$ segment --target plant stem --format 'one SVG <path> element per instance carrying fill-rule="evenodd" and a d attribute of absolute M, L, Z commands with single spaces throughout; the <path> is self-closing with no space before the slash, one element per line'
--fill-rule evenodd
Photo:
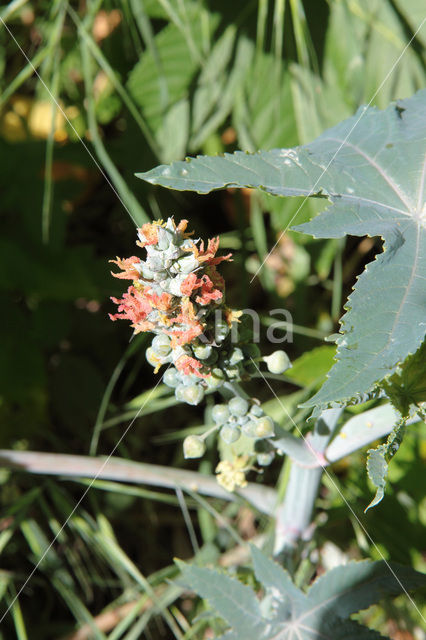
<path fill-rule="evenodd" d="M 271 515 L 276 501 L 276 492 L 270 488 L 250 483 L 247 487 L 234 493 L 230 493 L 219 486 L 214 477 L 204 475 L 200 473 L 163 466 L 143 463 L 136 463 L 126 459 L 94 457 L 27 451 L 0 450 L 0 467 L 33 473 L 75 478 L 91 478 L 95 481 L 108 479 L 120 482 L 131 482 L 137 484 L 145 484 L 159 487 L 175 489 L 177 486 L 185 490 L 194 491 L 210 496 L 230 501 L 236 501 L 241 497 L 245 499 L 261 512 Z"/>
<path fill-rule="evenodd" d="M 312 534 L 312 515 L 324 467 L 323 465 L 314 467 L 301 466 L 293 460 L 283 501 L 277 506 L 276 513 L 275 542 L 274 554 L 282 553 L 291 556 L 299 540 L 309 539 Z M 334 433 L 339 419 L 343 409 L 329 409 L 322 412 L 316 423 L 313 431 L 308 438 L 310 447 L 320 459 Z"/>

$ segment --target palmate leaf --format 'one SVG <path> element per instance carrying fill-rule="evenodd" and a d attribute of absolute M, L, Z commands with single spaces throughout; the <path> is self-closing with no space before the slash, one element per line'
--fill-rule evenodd
<path fill-rule="evenodd" d="M 279 149 L 251 154 L 240 152 L 213 157 L 203 156 L 166 166 L 162 165 L 138 176 L 152 183 L 180 190 L 192 190 L 204 193 L 227 186 L 238 187 L 256 187 L 276 195 L 326 196 L 333 204 L 313 220 L 295 228 L 318 238 L 337 238 L 348 234 L 358 236 L 381 236 L 384 240 L 384 250 L 359 278 L 346 306 L 337 343 L 336 362 L 320 391 L 303 406 L 326 407 L 333 403 L 346 403 L 367 393 L 378 383 L 394 373 L 398 365 L 417 350 L 424 338 L 426 325 L 426 219 L 424 186 L 426 169 L 426 89 L 409 98 L 391 105 L 384 111 L 363 107 L 354 116 L 325 132 L 310 144 L 292 149 Z"/>
<path fill-rule="evenodd" d="M 306 594 L 294 585 L 286 571 L 256 548 L 251 547 L 256 578 L 262 584 L 264 596 L 260 602 L 252 589 L 214 570 L 196 567 L 179 562 L 185 582 L 198 594 L 209 601 L 217 614 L 232 626 L 220 640 L 303 640 L 312 640 L 316 638 L 324 640 L 371 640 L 383 638 L 378 632 L 370 630 L 349 619 L 351 615 L 374 604 L 387 597 L 426 585 L 426 575 L 417 572 L 410 568 L 394 563 L 362 561 L 338 567 L 328 572 L 315 581 Z"/>
<path fill-rule="evenodd" d="M 217 571 L 190 565 L 177 561 L 178 565 L 182 572 L 183 580 L 198 594 L 209 601 L 216 611 L 233 627 L 239 631 L 246 640 L 257 640 L 261 635 L 264 625 L 259 603 L 253 590 L 237 580 Z"/>

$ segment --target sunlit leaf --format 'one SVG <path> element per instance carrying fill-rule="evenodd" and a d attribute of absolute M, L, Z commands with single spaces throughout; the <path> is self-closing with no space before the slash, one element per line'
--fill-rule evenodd
<path fill-rule="evenodd" d="M 424 281 L 426 269 L 426 244 L 424 198 L 426 135 L 426 89 L 411 98 L 391 105 L 384 111 L 363 107 L 351 118 L 324 133 L 312 143 L 295 149 L 277 149 L 267 152 L 226 154 L 215 157 L 201 156 L 167 166 L 162 165 L 138 176 L 152 183 L 180 190 L 193 190 L 204 193 L 225 187 L 256 187 L 276 195 L 326 196 L 333 204 L 310 222 L 295 228 L 318 238 L 337 238 L 347 234 L 361 236 L 381 236 L 384 240 L 384 250 L 359 278 L 354 291 L 345 306 L 346 312 L 341 320 L 341 332 L 337 339 L 337 361 L 320 391 L 303 406 L 328 406 L 332 403 L 346 403 L 371 391 L 375 385 L 393 373 L 409 354 L 415 353 L 424 338 L 426 303 Z"/>

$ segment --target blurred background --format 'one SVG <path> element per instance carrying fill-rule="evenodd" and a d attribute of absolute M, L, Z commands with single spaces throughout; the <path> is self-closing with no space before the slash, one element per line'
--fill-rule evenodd
<path fill-rule="evenodd" d="M 234 252 L 234 262 L 224 266 L 230 307 L 257 309 L 267 330 L 270 309 L 285 307 L 294 316 L 294 342 L 287 347 L 293 361 L 314 348 L 315 355 L 294 384 L 278 384 L 275 392 L 287 398 L 306 385 L 319 385 L 332 362 L 333 350 L 323 338 L 337 330 L 344 303 L 357 275 L 382 247 L 375 238 L 320 241 L 283 229 L 304 221 L 326 206 L 326 200 L 280 199 L 247 190 L 226 190 L 206 196 L 168 191 L 140 181 L 134 174 L 190 155 L 288 147 L 308 142 L 370 101 L 380 108 L 425 86 L 425 29 L 414 35 L 424 15 L 424 2 L 413 0 L 268 0 L 238 2 L 190 0 L 15 0 L 0 6 L 0 284 L 2 295 L 0 370 L 0 448 L 86 455 L 109 454 L 156 381 L 144 355 L 146 337 L 131 341 L 128 323 L 111 323 L 106 315 L 114 309 L 108 297 L 121 294 L 124 284 L 111 277 L 108 259 L 136 254 L 135 227 L 154 218 L 187 218 L 199 237 L 221 236 L 221 248 Z M 194 553 L 175 494 L 97 480 L 16 602 L 14 596 L 85 489 L 84 483 L 66 482 L 0 470 L 2 513 L 0 521 L 0 592 L 2 612 L 14 602 L 0 629 L 0 639 L 95 638 L 183 637 L 195 603 L 186 600 L 179 611 L 173 603 L 177 596 L 164 580 L 173 576 L 172 556 L 189 557 Z M 406 503 L 391 495 L 369 519 L 369 528 L 386 556 L 424 569 L 426 502 L 417 478 L 426 457 L 426 441 L 415 432 L 392 470 Z M 114 454 L 123 458 L 197 470 L 199 465 L 182 461 L 181 439 L 206 421 L 201 408 L 177 407 L 161 384 Z M 320 499 L 327 516 L 320 533 L 339 550 L 376 557 L 354 522 L 349 531 L 347 513 L 331 485 Z M 210 513 L 191 503 L 197 533 L 209 557 L 217 557 L 233 545 L 229 534 Z M 390 610 L 376 609 L 369 617 L 397 640 L 418 637 L 405 601 Z M 355 457 L 336 470 L 349 500 L 361 506 L 369 501 L 369 489 Z M 226 515 L 243 537 L 252 537 L 269 524 L 245 508 L 230 504 Z M 215 468 L 216 453 L 214 445 L 201 467 L 206 473 Z M 274 485 L 281 469 L 274 467 L 258 481 Z M 97 618 L 106 606 L 116 614 L 101 624 Z M 395 516 L 400 513 L 405 530 L 394 530 Z M 153 605 L 151 589 L 155 589 L 160 602 Z M 201 624 L 198 638 L 210 637 Z M 259 276 L 249 282 L 266 257 Z M 257 391 L 267 401 L 268 389 Z"/>

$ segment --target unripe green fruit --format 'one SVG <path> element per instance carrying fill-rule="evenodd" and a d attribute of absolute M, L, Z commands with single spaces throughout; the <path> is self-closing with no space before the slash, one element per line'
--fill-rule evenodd
<path fill-rule="evenodd" d="M 146 358 L 149 364 L 156 368 L 156 367 L 161 366 L 162 362 L 162 358 L 157 355 L 154 351 L 152 347 L 148 347 L 146 350 Z"/>
<path fill-rule="evenodd" d="M 216 404 L 212 409 L 212 417 L 214 422 L 218 424 L 224 424 L 228 420 L 230 413 L 227 405 L 223 404 Z"/>
<path fill-rule="evenodd" d="M 259 453 L 257 456 L 257 463 L 261 466 L 269 466 L 272 462 L 275 456 L 274 452 L 272 450 L 271 452 L 267 452 Z"/>
<path fill-rule="evenodd" d="M 257 417 L 260 417 L 264 415 L 264 411 L 263 411 L 262 407 L 256 404 L 253 404 L 250 409 L 250 414 L 251 414 Z"/>
<path fill-rule="evenodd" d="M 204 364 L 211 366 L 217 362 L 218 358 L 218 354 L 216 350 L 212 349 L 212 351 L 210 355 L 204 360 Z"/>
<path fill-rule="evenodd" d="M 175 395 L 176 399 L 180 402 L 185 402 L 183 395 L 183 393 L 186 388 L 186 386 L 185 385 L 181 383 L 175 389 Z"/>
<path fill-rule="evenodd" d="M 155 336 L 152 341 L 152 348 L 155 354 L 159 357 L 164 358 L 168 356 L 171 352 L 170 339 L 167 335 L 161 334 Z"/>
<path fill-rule="evenodd" d="M 291 363 L 289 358 L 287 354 L 282 350 L 278 350 L 268 356 L 265 356 L 263 359 L 266 363 L 269 372 L 275 374 L 281 374 L 291 367 Z"/>
<path fill-rule="evenodd" d="M 239 397 L 234 397 L 228 402 L 228 406 L 230 411 L 232 415 L 237 416 L 243 416 L 247 414 L 249 407 L 248 401 L 243 398 Z"/>
<path fill-rule="evenodd" d="M 257 420 L 256 425 L 256 437 L 261 438 L 266 438 L 274 436 L 274 424 L 272 419 L 268 416 L 263 416 Z"/>
<path fill-rule="evenodd" d="M 204 360 L 210 357 L 212 353 L 212 348 L 210 345 L 206 345 L 200 344 L 202 345 L 196 345 L 192 347 L 192 350 L 195 357 L 200 360 Z"/>
<path fill-rule="evenodd" d="M 226 367 L 225 371 L 229 379 L 239 379 L 241 375 L 241 371 L 240 366 L 242 365 L 233 365 L 235 366 L 230 366 Z"/>
<path fill-rule="evenodd" d="M 242 350 L 243 348 L 243 352 L 247 357 L 252 358 L 258 358 L 260 355 L 260 350 L 259 348 L 256 344 L 252 343 L 254 344 L 249 344 L 243 345 Z"/>
<path fill-rule="evenodd" d="M 216 323 L 215 328 L 215 339 L 218 343 L 222 342 L 227 335 L 229 331 L 229 327 L 226 322 L 222 321 L 220 321 Z"/>
<path fill-rule="evenodd" d="M 186 386 L 179 392 L 183 402 L 194 406 L 199 404 L 202 400 L 204 396 L 204 391 L 201 385 L 196 384 L 193 384 Z M 177 388 L 180 389 L 180 387 Z"/>
<path fill-rule="evenodd" d="M 163 376 L 163 382 L 168 386 L 173 388 L 178 386 L 181 382 L 181 377 L 179 373 L 174 367 L 170 367 L 170 368 L 166 370 Z"/>
<path fill-rule="evenodd" d="M 257 374 L 258 372 L 258 367 L 254 362 L 250 361 L 246 361 L 244 364 L 244 369 L 247 374 L 251 377 Z"/>
<path fill-rule="evenodd" d="M 186 437 L 183 443 L 183 450 L 185 458 L 198 458 L 204 455 L 206 448 L 204 441 L 201 437 L 195 435 L 191 435 Z"/>
<path fill-rule="evenodd" d="M 204 379 L 209 389 L 216 389 L 223 385 L 225 378 L 223 373 L 221 369 L 217 368 L 212 370 L 212 374 Z"/>
<path fill-rule="evenodd" d="M 255 438 L 257 437 L 256 432 L 257 424 L 254 420 L 249 420 L 249 421 L 242 425 L 242 432 L 247 436 L 251 438 Z"/>
<path fill-rule="evenodd" d="M 241 349 L 237 347 L 232 351 L 232 353 L 229 359 L 229 363 L 232 365 L 235 365 L 244 360 L 244 355 Z"/>
<path fill-rule="evenodd" d="M 240 429 L 236 426 L 228 424 L 225 424 L 220 431 L 220 436 L 227 444 L 231 444 L 237 441 L 241 437 L 241 433 Z"/>

